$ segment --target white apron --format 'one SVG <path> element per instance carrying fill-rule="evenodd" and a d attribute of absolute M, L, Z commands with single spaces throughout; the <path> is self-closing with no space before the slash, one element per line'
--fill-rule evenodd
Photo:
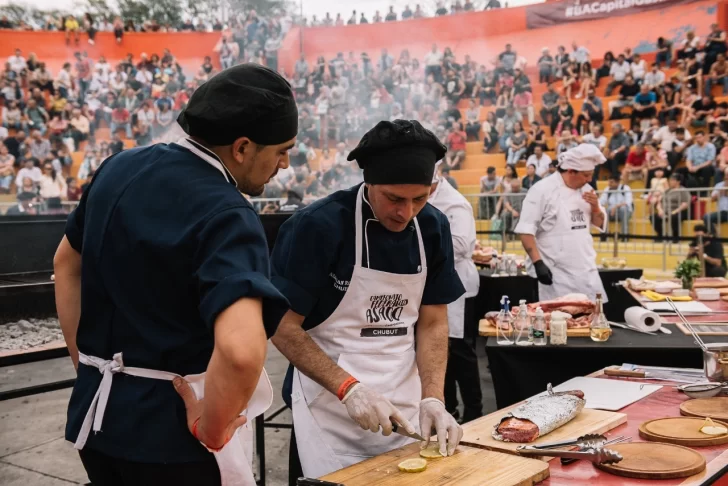
<path fill-rule="evenodd" d="M 271 406 L 273 397 L 272 387 L 264 369 L 247 407 L 241 414 L 247 417 L 247 423 L 236 430 L 231 440 L 219 451 L 213 453 L 220 469 L 222 486 L 257 486 L 252 469 L 254 422 L 256 417 L 265 412 Z M 101 431 L 104 415 L 110 392 L 114 374 L 120 373 L 143 378 L 171 381 L 177 377 L 181 377 L 190 384 L 198 399 L 204 399 L 204 373 L 182 377 L 176 374 L 164 371 L 124 366 L 122 353 L 116 353 L 111 361 L 79 353 L 79 362 L 96 368 L 102 373 L 103 377 L 85 417 L 74 447 L 79 450 L 84 448 L 91 429 L 96 433 Z"/>
<path fill-rule="evenodd" d="M 362 236 L 362 203 L 365 184 L 361 185 L 357 196 L 355 216 L 355 264 L 349 287 L 337 308 L 324 322 L 308 332 L 310 336 L 332 360 L 362 383 L 386 397 L 414 427 L 418 427 L 421 386 L 415 355 L 415 328 L 427 273 L 424 246 L 418 222 L 414 219 L 419 246 L 421 270 L 418 274 L 395 274 L 371 269 L 362 265 L 362 239 L 365 239 L 369 256 L 369 247 L 365 228 Z M 388 437 L 362 429 L 349 417 L 345 405 L 334 395 L 294 368 L 292 400 L 293 421 L 299 456 L 305 476 L 316 478 L 410 443 L 413 439 L 393 433 Z M 374 251 L 386 251 L 385 247 Z"/>
<path fill-rule="evenodd" d="M 553 285 L 538 284 L 539 296 L 540 301 L 556 299 L 571 293 L 583 293 L 594 301 L 597 293 L 601 293 L 604 303 L 608 300 L 596 264 L 596 254 L 590 229 L 591 225 L 591 206 L 583 199 L 582 192 L 562 187 L 559 191 L 559 202 L 555 205 L 557 213 L 555 224 L 549 231 L 539 232 L 536 236 L 536 241 L 541 257 L 552 273 Z"/>
<path fill-rule="evenodd" d="M 236 430 L 231 440 L 219 452 L 213 452 L 219 467 L 223 486 L 257 486 L 252 469 L 254 423 L 256 417 L 264 413 L 271 406 L 273 398 L 272 387 L 264 369 L 247 407 L 241 414 L 247 417 L 247 423 Z M 96 368 L 102 373 L 103 377 L 87 413 L 74 446 L 81 451 L 85 445 L 90 431 L 100 432 L 114 374 L 119 373 L 145 378 L 171 381 L 178 376 L 189 382 L 198 400 L 204 398 L 204 373 L 182 377 L 176 374 L 164 371 L 124 366 L 122 353 L 116 353 L 111 361 L 79 353 L 79 362 Z M 187 149 L 221 172 L 227 181 L 234 180 L 222 163 L 222 162 L 201 150 L 185 138 L 176 143 Z"/>

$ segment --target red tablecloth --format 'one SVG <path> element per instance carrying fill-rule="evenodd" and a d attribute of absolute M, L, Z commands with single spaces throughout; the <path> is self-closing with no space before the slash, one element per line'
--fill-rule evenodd
<path fill-rule="evenodd" d="M 644 480 L 619 477 L 599 470 L 586 461 L 580 461 L 563 467 L 558 459 L 550 461 L 551 478 L 539 484 L 557 486 L 566 485 L 623 486 L 655 484 L 667 486 L 684 484 L 693 486 L 702 484 L 701 477 L 709 477 L 728 463 L 728 445 L 694 448 L 704 456 L 708 465 L 707 471 L 688 479 L 662 480 Z M 627 414 L 628 422 L 606 433 L 608 438 L 623 436 L 632 437 L 632 442 L 645 442 L 639 436 L 638 428 L 642 423 L 656 418 L 680 416 L 679 404 L 689 398 L 674 388 L 672 383 L 655 381 L 654 383 L 663 385 L 663 388 L 643 399 L 624 408 L 620 412 Z M 716 486 L 728 486 L 728 475 L 713 483 Z M 600 374 L 599 378 L 623 380 L 629 380 L 625 378 L 611 378 Z M 630 381 L 651 382 L 643 380 L 630 380 Z"/>

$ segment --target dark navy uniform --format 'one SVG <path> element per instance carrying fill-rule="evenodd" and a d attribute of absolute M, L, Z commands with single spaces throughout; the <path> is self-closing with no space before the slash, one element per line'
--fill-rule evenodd
<path fill-rule="evenodd" d="M 308 331 L 326 320 L 335 310 L 343 298 L 353 271 L 355 247 L 354 208 L 359 185 L 339 191 L 298 211 L 280 229 L 272 255 L 272 281 L 290 302 L 291 310 L 305 317 L 303 328 Z M 448 304 L 458 299 L 465 291 L 454 267 L 452 240 L 447 217 L 427 203 L 417 217 L 422 235 L 427 262 L 428 273 L 421 305 Z M 375 217 L 367 202 L 363 207 L 363 218 L 369 243 L 363 246 L 363 260 L 371 269 L 403 274 L 418 274 L 420 264 L 417 238 L 413 222 L 403 231 L 398 233 L 390 232 L 377 221 L 366 221 Z M 284 400 L 290 405 L 291 381 L 292 374 L 290 367 L 284 385 Z M 369 255 L 367 245 L 377 249 Z"/>
<path fill-rule="evenodd" d="M 215 154 L 187 140 L 206 155 L 204 159 L 178 144 L 158 145 L 121 152 L 104 162 L 67 224 L 66 236 L 72 247 L 82 255 L 82 303 L 76 343 L 81 353 L 109 360 L 114 353 L 122 352 L 125 366 L 162 370 L 184 375 L 202 373 L 208 366 L 214 346 L 213 327 L 218 314 L 242 297 L 263 297 L 265 330 L 270 336 L 288 307 L 287 301 L 269 281 L 269 258 L 263 227 L 251 204 L 239 192 Z M 89 436 L 86 448 L 115 458 L 144 463 L 176 463 L 208 461 L 212 456 L 188 431 L 184 404 L 170 382 L 115 374 L 101 432 Z M 74 442 L 102 376 L 98 369 L 81 364 L 69 406 L 66 439 Z"/>

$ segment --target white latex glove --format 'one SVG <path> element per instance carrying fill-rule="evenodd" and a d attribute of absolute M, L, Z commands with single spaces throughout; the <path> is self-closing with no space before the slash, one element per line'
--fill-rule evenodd
<path fill-rule="evenodd" d="M 421 401 L 420 406 L 419 418 L 421 434 L 426 440 L 421 446 L 422 450 L 429 445 L 433 427 L 435 428 L 439 445 L 439 450 L 442 456 L 446 457 L 452 455 L 463 436 L 463 430 L 452 415 L 447 412 L 444 403 L 435 398 L 427 398 Z"/>
<path fill-rule="evenodd" d="M 393 426 L 391 418 L 393 419 L 410 434 L 415 433 L 415 429 L 408 420 L 404 418 L 399 410 L 391 404 L 391 402 L 382 395 L 360 383 L 357 383 L 348 391 L 342 402 L 346 407 L 349 415 L 362 429 L 377 433 L 381 425 L 383 436 L 389 436 L 392 432 Z"/>

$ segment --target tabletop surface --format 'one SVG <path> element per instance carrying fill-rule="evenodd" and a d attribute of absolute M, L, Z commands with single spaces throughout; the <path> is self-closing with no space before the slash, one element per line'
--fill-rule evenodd
<path fill-rule="evenodd" d="M 575 348 L 594 348 L 594 350 L 612 348 L 633 348 L 637 349 L 652 348 L 694 348 L 699 351 L 698 345 L 694 343 L 692 336 L 686 335 L 674 325 L 668 323 L 667 327 L 673 334 L 666 334 L 659 332 L 654 335 L 645 334 L 634 331 L 613 327 L 611 336 L 607 342 L 594 342 L 588 337 L 569 337 L 566 346 L 553 346 L 549 344 L 543 347 L 529 346 L 502 346 L 497 344 L 496 339 L 487 339 L 486 348 L 509 348 L 508 352 L 521 353 L 537 352 L 541 350 L 551 350 Z M 728 342 L 728 336 L 702 336 L 703 340 L 708 343 Z"/>
<path fill-rule="evenodd" d="M 558 460 L 550 461 L 550 478 L 539 484 L 550 486 L 596 484 L 610 486 L 632 486 L 650 484 L 659 484 L 663 486 L 682 485 L 700 485 L 704 480 L 728 467 L 728 445 L 694 448 L 704 456 L 708 465 L 706 471 L 687 479 L 665 480 L 641 480 L 619 477 L 599 470 L 587 461 L 580 461 L 563 467 Z M 632 442 L 646 442 L 639 437 L 638 428 L 642 423 L 656 418 L 680 416 L 679 405 L 688 398 L 666 382 L 607 377 L 599 372 L 593 375 L 605 379 L 612 379 L 661 384 L 663 388 L 643 399 L 619 410 L 627 415 L 627 422 L 606 433 L 607 437 L 627 436 L 632 438 Z M 723 486 L 728 484 L 728 475 L 714 484 Z"/>

